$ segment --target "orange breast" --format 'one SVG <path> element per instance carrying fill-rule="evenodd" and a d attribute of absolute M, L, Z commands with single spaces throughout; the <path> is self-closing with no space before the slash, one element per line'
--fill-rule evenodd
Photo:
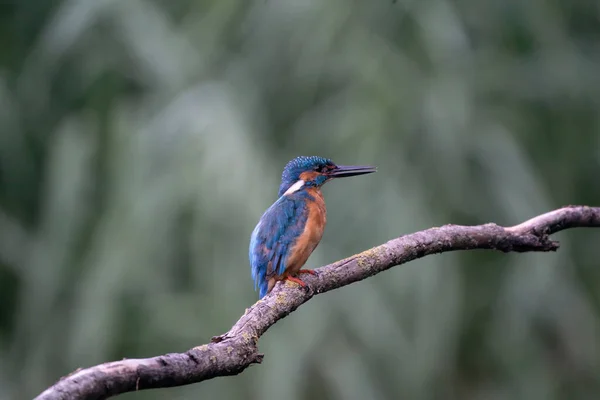
<path fill-rule="evenodd" d="M 306 262 L 310 255 L 318 245 L 322 237 L 326 223 L 326 211 L 325 202 L 321 192 L 318 188 L 306 189 L 315 200 L 307 203 L 308 209 L 308 215 L 306 225 L 304 231 L 298 238 L 290 253 L 287 263 L 286 274 L 295 274 Z"/>

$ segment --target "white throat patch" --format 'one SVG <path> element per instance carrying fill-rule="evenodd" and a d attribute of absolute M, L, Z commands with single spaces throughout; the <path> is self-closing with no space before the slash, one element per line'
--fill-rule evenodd
<path fill-rule="evenodd" d="M 289 195 L 299 190 L 303 187 L 305 182 L 303 180 L 299 180 L 296 182 L 291 186 L 289 188 L 284 194 L 285 195 Z"/>

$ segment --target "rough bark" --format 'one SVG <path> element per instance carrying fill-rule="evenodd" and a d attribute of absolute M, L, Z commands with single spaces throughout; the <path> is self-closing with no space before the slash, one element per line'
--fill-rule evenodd
<path fill-rule="evenodd" d="M 270 294 L 250 307 L 227 333 L 213 337 L 211 343 L 192 348 L 184 353 L 173 353 L 145 359 L 128 359 L 106 363 L 76 371 L 60 380 L 36 398 L 42 400 L 67 399 L 101 399 L 126 392 L 154 388 L 163 388 L 191 384 L 220 376 L 237 375 L 252 364 L 261 362 L 264 356 L 258 352 L 257 341 L 270 327 L 316 295 L 354 283 L 396 266 L 430 254 L 459 250 L 490 249 L 506 252 L 555 251 L 560 245 L 548 237 L 553 233 L 575 227 L 600 227 L 600 207 L 568 206 L 536 217 L 513 227 L 502 227 L 492 223 L 476 226 L 449 225 L 433 228 L 399 237 L 381 245 L 315 270 L 317 275 L 303 275 L 302 279 L 309 285 L 305 290 L 290 282 L 278 283 Z"/>

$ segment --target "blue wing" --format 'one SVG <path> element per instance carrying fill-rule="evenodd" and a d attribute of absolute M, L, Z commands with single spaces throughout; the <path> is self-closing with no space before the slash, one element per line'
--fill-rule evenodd
<path fill-rule="evenodd" d="M 288 252 L 293 246 L 299 235 L 303 232 L 307 218 L 307 209 L 304 200 L 296 196 L 287 196 L 283 195 L 263 214 L 252 234 L 249 249 L 249 255 L 252 277 L 255 284 L 255 291 L 258 287 L 260 299 L 267 294 L 269 278 L 285 273 Z"/>

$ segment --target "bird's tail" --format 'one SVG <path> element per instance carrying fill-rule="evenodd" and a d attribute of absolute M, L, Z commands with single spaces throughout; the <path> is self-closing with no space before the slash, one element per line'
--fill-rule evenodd
<path fill-rule="evenodd" d="M 266 269 L 261 267 L 253 263 L 251 266 L 251 272 L 252 278 L 254 282 L 254 288 L 259 291 L 259 298 L 263 298 L 270 290 L 269 286 L 269 282 L 266 278 Z"/>
<path fill-rule="evenodd" d="M 259 284 L 259 298 L 262 299 L 270 290 L 271 289 L 269 283 L 270 282 L 265 279 L 263 279 Z"/>

